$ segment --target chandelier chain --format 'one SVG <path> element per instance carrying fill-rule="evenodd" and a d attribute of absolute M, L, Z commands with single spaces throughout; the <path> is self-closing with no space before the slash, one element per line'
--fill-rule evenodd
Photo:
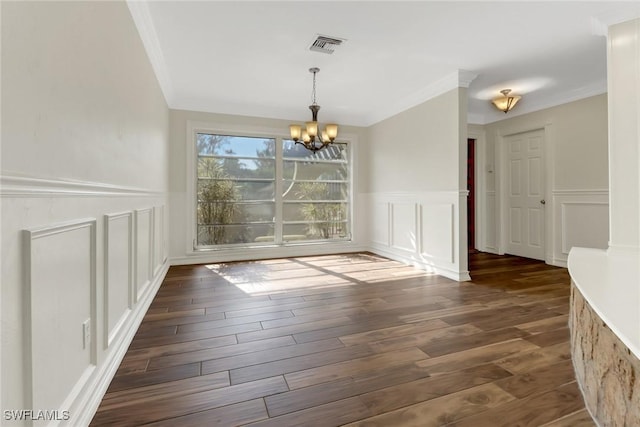
<path fill-rule="evenodd" d="M 312 94 L 312 104 L 315 105 L 316 105 L 316 71 L 314 71 L 313 74 Z"/>

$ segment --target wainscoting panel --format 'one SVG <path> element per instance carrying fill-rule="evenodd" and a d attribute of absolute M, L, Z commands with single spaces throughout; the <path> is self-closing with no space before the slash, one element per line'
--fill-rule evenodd
<path fill-rule="evenodd" d="M 26 242 L 25 246 L 28 269 L 27 280 L 27 321 L 29 325 L 25 329 L 26 354 L 28 375 L 25 380 L 31 383 L 31 395 L 26 407 L 49 409 L 60 408 L 77 397 L 96 365 L 96 237 L 96 219 L 84 219 L 77 221 L 49 226 L 25 231 Z"/>
<path fill-rule="evenodd" d="M 105 236 L 104 241 L 105 245 L 104 286 L 104 312 L 105 318 L 103 324 L 104 328 L 105 348 L 110 345 L 125 323 L 133 307 L 134 292 L 133 283 L 134 263 L 133 212 L 126 212 L 122 213 L 105 215 Z"/>
<path fill-rule="evenodd" d="M 565 202 L 561 204 L 562 216 L 562 254 L 568 255 L 572 247 L 600 248 L 606 249 L 608 240 L 608 203 L 592 202 Z"/>
<path fill-rule="evenodd" d="M 608 248 L 609 232 L 609 211 L 608 190 L 584 190 L 582 191 L 553 191 L 554 205 L 554 221 L 555 233 L 553 245 L 553 255 L 554 264 L 566 267 L 568 255 L 572 247 L 579 247 L 603 249 Z"/>
<path fill-rule="evenodd" d="M 368 244 L 371 252 L 410 264 L 427 271 L 432 271 L 455 280 L 470 280 L 466 266 L 466 257 L 462 263 L 461 258 L 466 256 L 466 235 L 463 243 L 458 237 L 459 221 L 459 210 L 466 199 L 466 191 L 460 192 L 445 192 L 387 193 L 365 194 L 362 198 L 365 211 L 370 213 L 368 220 L 368 235 L 372 237 Z"/>
<path fill-rule="evenodd" d="M 371 241 L 376 244 L 386 246 L 390 246 L 390 204 L 387 202 L 374 202 L 371 207 L 369 221 L 371 228 Z"/>
<path fill-rule="evenodd" d="M 416 252 L 417 248 L 416 215 L 416 203 L 396 202 L 391 204 L 391 248 L 398 250 L 412 252 Z"/>
<path fill-rule="evenodd" d="M 168 195 L 163 191 L 91 182 L 0 174 L 0 194 L 3 204 L 3 249 L 7 263 L 2 272 L 2 293 L 12 300 L 11 310 L 3 310 L 2 322 L 5 332 L 2 337 L 3 360 L 16 369 L 3 371 L 5 409 L 69 412 L 71 419 L 58 422 L 39 421 L 20 423 L 26 425 L 88 426 L 96 410 L 168 269 L 166 221 Z"/>
<path fill-rule="evenodd" d="M 420 227 L 421 231 L 420 235 L 421 253 L 423 257 L 433 260 L 441 260 L 450 263 L 454 263 L 454 244 L 453 240 L 454 232 L 453 228 L 454 220 L 454 204 L 425 204 L 421 206 Z"/>
<path fill-rule="evenodd" d="M 136 286 L 135 287 L 135 299 L 136 303 L 142 296 L 149 285 L 153 270 L 153 212 L 152 208 L 135 210 L 135 252 L 136 256 L 135 269 Z"/>
<path fill-rule="evenodd" d="M 153 276 L 155 276 L 159 270 L 161 268 L 165 258 L 164 254 L 165 250 L 164 245 L 164 206 L 157 206 L 153 208 L 153 225 L 154 223 L 153 232 Z"/>

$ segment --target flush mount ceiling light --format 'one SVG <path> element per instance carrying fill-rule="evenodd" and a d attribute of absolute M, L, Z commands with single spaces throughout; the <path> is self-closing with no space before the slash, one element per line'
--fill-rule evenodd
<path fill-rule="evenodd" d="M 508 96 L 512 89 L 505 89 L 500 91 L 503 95 L 503 96 L 492 100 L 492 102 L 499 110 L 504 112 L 505 114 L 511 110 L 521 98 L 521 96 Z"/>
<path fill-rule="evenodd" d="M 335 124 L 327 124 L 324 131 L 319 130 L 317 117 L 320 107 L 316 102 L 316 75 L 321 69 L 314 67 L 309 69 L 309 72 L 313 73 L 312 103 L 309 107 L 312 113 L 312 121 L 306 122 L 304 131 L 300 125 L 290 125 L 290 135 L 296 144 L 301 144 L 310 151 L 314 152 L 318 151 L 334 142 L 338 132 L 338 126 Z"/>

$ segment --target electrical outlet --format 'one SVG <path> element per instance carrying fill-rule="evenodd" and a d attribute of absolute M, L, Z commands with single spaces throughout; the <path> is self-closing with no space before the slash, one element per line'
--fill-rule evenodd
<path fill-rule="evenodd" d="M 90 319 L 86 319 L 82 324 L 83 328 L 83 349 L 85 349 L 90 345 L 91 339 L 91 321 Z"/>

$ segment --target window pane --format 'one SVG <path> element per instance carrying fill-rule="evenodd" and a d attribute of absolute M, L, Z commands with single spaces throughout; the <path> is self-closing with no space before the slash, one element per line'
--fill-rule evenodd
<path fill-rule="evenodd" d="M 220 225 L 216 226 L 202 225 L 198 225 L 198 242 L 202 245 L 210 245 L 231 244 L 259 242 L 266 243 L 274 241 L 274 223 L 268 224 L 232 225 Z"/>
<path fill-rule="evenodd" d="M 198 229 L 197 242 L 199 246 L 252 243 L 258 239 L 262 242 L 273 242 L 275 213 L 275 139 L 233 136 L 198 133 L 196 139 L 198 156 L 197 161 L 197 199 L 198 203 L 197 212 Z"/>
<path fill-rule="evenodd" d="M 348 200 L 348 187 L 347 183 L 333 182 L 297 182 L 285 180 L 283 190 L 283 197 L 285 201 L 302 200 L 327 200 L 344 201 Z"/>
<path fill-rule="evenodd" d="M 309 240 L 343 238 L 348 237 L 349 233 L 348 222 L 348 205 L 345 203 L 284 203 L 283 209 L 284 235 L 290 234 L 303 235 Z"/>
<path fill-rule="evenodd" d="M 218 178 L 222 177 L 226 178 L 243 179 L 272 179 L 275 175 L 275 160 L 271 159 L 222 158 L 205 157 L 198 158 L 198 178 Z"/>
<path fill-rule="evenodd" d="M 342 221 L 347 219 L 347 203 L 285 203 L 283 206 L 283 219 L 285 222 L 290 221 L 301 221 L 311 223 L 322 221 Z"/>
<path fill-rule="evenodd" d="M 294 161 L 284 161 L 284 168 L 283 172 L 287 172 L 283 176 L 284 179 L 298 181 L 303 180 L 346 181 L 348 178 L 348 165 L 344 163 L 319 162 L 317 163 Z"/>
<path fill-rule="evenodd" d="M 270 138 L 262 138 L 220 135 L 197 133 L 197 150 L 198 156 L 233 157 L 250 157 L 275 158 L 275 140 Z"/>
<path fill-rule="evenodd" d="M 347 223 L 341 222 L 335 222 L 331 223 L 325 223 L 320 225 L 306 224 L 283 224 L 283 241 L 289 241 L 314 240 L 337 239 L 344 239 L 349 238 L 349 234 L 347 230 Z"/>
<path fill-rule="evenodd" d="M 275 203 L 245 203 L 235 202 L 231 203 L 207 202 L 199 202 L 199 224 L 204 225 L 216 225 L 259 222 L 273 222 L 275 215 Z M 226 208 L 234 210 L 227 217 L 223 213 Z"/>
<path fill-rule="evenodd" d="M 284 140 L 283 145 L 283 179 L 282 184 L 283 206 L 283 241 L 338 239 L 349 238 L 349 168 L 346 144 L 335 143 L 313 154 L 299 144 Z"/>
<path fill-rule="evenodd" d="M 275 194 L 275 185 L 273 181 L 246 181 L 224 180 L 216 180 L 202 179 L 198 181 L 198 194 L 207 194 L 207 201 L 218 200 L 265 200 L 270 201 L 274 200 Z M 230 199 L 220 199 L 217 197 L 233 197 Z"/>

